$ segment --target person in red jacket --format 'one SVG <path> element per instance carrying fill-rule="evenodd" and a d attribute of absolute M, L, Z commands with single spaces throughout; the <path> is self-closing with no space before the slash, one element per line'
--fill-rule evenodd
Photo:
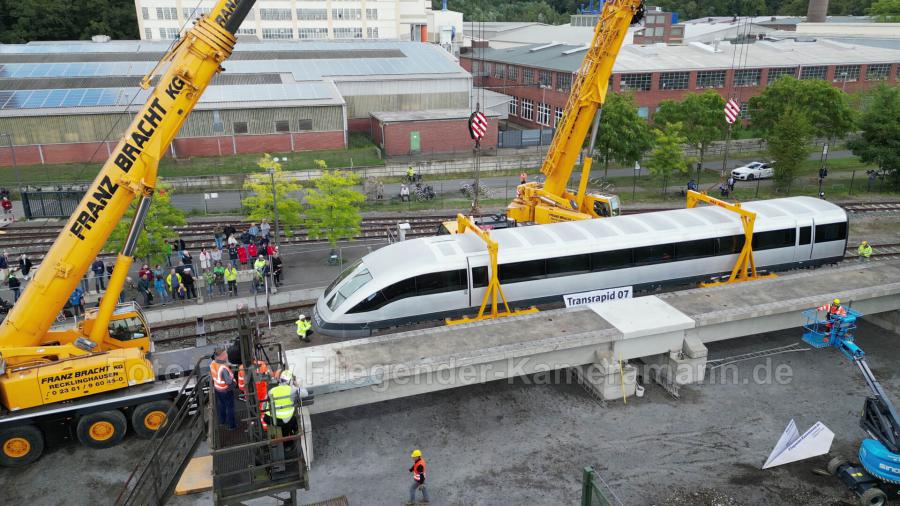
<path fill-rule="evenodd" d="M 413 465 L 409 470 L 412 474 L 413 482 L 410 488 L 410 493 L 408 505 L 412 505 L 416 503 L 416 491 L 421 489 L 424 503 L 430 503 L 428 492 L 425 485 L 426 475 L 426 463 L 422 456 L 422 452 L 416 448 L 411 454 L 411 458 L 413 458 Z"/>
<path fill-rule="evenodd" d="M 249 259 L 247 246 L 241 245 L 237 250 L 238 258 L 241 265 L 243 266 L 247 265 Z"/>
<path fill-rule="evenodd" d="M 256 244 L 251 242 L 247 248 L 249 254 L 249 258 L 257 258 L 258 254 L 258 248 Z"/>

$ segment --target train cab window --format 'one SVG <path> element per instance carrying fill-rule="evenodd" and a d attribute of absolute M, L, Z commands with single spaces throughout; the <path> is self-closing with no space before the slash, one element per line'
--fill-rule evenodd
<path fill-rule="evenodd" d="M 716 239 L 703 239 L 699 240 L 682 242 L 675 244 L 675 254 L 677 261 L 715 256 L 716 244 Z"/>
<path fill-rule="evenodd" d="M 325 291 L 326 297 L 331 294 L 334 288 L 339 284 L 357 268 L 362 262 L 361 260 L 357 260 L 342 271 L 338 277 L 329 285 Z"/>
<path fill-rule="evenodd" d="M 530 261 L 503 264 L 499 265 L 499 278 L 501 283 L 511 283 L 529 281 L 542 279 L 546 277 L 546 263 L 544 259 Z"/>
<path fill-rule="evenodd" d="M 472 267 L 472 284 L 473 288 L 477 288 L 486 287 L 489 281 L 488 276 L 488 269 L 485 265 L 480 267 Z"/>
<path fill-rule="evenodd" d="M 455 270 L 451 271 L 431 273 L 418 276 L 415 279 L 417 295 L 424 295 L 449 292 L 466 289 L 465 276 L 465 270 Z"/>
<path fill-rule="evenodd" d="M 564 276 L 590 272 L 590 257 L 587 255 L 573 255 L 564 257 L 550 258 L 546 260 L 546 272 L 548 277 Z"/>
<path fill-rule="evenodd" d="M 735 235 L 733 236 L 717 238 L 717 255 L 723 255 L 738 254 L 744 248 L 745 238 L 743 235 Z"/>
<path fill-rule="evenodd" d="M 350 297 L 367 283 L 373 279 L 367 269 L 363 269 L 358 272 L 346 283 L 340 288 L 332 299 L 328 301 L 328 307 L 332 310 L 336 310 L 344 300 Z"/>
<path fill-rule="evenodd" d="M 788 247 L 794 247 L 796 240 L 796 228 L 777 230 L 764 232 L 754 233 L 752 245 L 754 251 L 758 251 L 772 249 Z"/>
<path fill-rule="evenodd" d="M 671 261 L 674 257 L 674 244 L 662 244 L 636 248 L 634 250 L 634 258 L 635 264 L 641 265 L 661 263 Z"/>
<path fill-rule="evenodd" d="M 816 225 L 815 230 L 815 243 L 846 240 L 847 236 L 847 225 L 846 221 L 841 223 L 828 224 L 820 225 Z"/>
<path fill-rule="evenodd" d="M 811 243 L 811 226 L 800 227 L 799 241 L 799 245 L 806 245 Z"/>
<path fill-rule="evenodd" d="M 111 321 L 109 325 L 109 333 L 110 337 L 119 341 L 128 341 L 143 338 L 147 336 L 147 332 L 143 324 L 139 318 L 133 317 Z"/>

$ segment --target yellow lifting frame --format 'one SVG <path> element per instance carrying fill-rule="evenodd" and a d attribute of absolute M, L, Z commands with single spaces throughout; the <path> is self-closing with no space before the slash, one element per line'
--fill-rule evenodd
<path fill-rule="evenodd" d="M 468 230 L 474 233 L 485 242 L 489 255 L 491 271 L 488 284 L 478 314 L 472 318 L 465 316 L 458 319 L 446 318 L 446 324 L 451 325 L 483 321 L 498 318 L 539 312 L 536 307 L 515 311 L 511 311 L 502 290 L 498 274 L 498 255 L 499 245 L 490 235 L 488 231 L 479 228 L 472 219 L 461 214 L 457 214 L 457 228 L 456 233 L 464 233 Z M 498 297 L 503 305 L 503 311 L 498 311 Z M 490 313 L 485 314 L 490 299 Z"/>
<path fill-rule="evenodd" d="M 700 283 L 700 287 L 707 287 L 776 277 L 775 273 L 759 274 L 757 271 L 752 249 L 753 235 L 756 214 L 742 208 L 740 203 L 729 203 L 703 193 L 689 190 L 687 194 L 686 208 L 695 208 L 698 202 L 702 202 L 736 212 L 740 217 L 744 233 L 744 244 L 728 280 L 704 283 Z"/>

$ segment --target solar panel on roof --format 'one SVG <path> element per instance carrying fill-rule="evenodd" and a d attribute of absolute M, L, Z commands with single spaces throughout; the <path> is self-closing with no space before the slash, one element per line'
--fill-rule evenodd
<path fill-rule="evenodd" d="M 44 103 L 44 107 L 59 107 L 62 103 L 66 96 L 69 90 L 60 89 L 56 89 L 51 91 Z"/>
<path fill-rule="evenodd" d="M 2 91 L 4 92 L 0 92 L 0 109 L 3 109 L 6 103 L 10 98 L 13 94 L 13 92 L 9 91 Z"/>

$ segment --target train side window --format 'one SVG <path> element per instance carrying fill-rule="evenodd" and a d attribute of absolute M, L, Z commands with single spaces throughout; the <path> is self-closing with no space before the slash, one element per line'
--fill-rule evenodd
<path fill-rule="evenodd" d="M 754 234 L 752 246 L 754 251 L 758 251 L 772 249 L 787 247 L 794 247 L 796 240 L 796 229 L 793 228 L 789 229 L 778 230 L 756 233 Z"/>
<path fill-rule="evenodd" d="M 499 265 L 499 277 L 501 283 L 508 283 L 519 282 L 542 279 L 546 277 L 546 263 L 544 259 L 531 261 L 510 263 Z"/>
<path fill-rule="evenodd" d="M 480 267 L 472 267 L 472 284 L 473 288 L 480 288 L 488 286 L 488 269 L 485 265 Z"/>
<path fill-rule="evenodd" d="M 381 291 L 377 291 L 366 299 L 359 303 L 353 308 L 346 313 L 354 313 L 367 312 L 379 309 L 387 303 L 387 301 Z"/>
<path fill-rule="evenodd" d="M 590 269 L 590 257 L 587 255 L 573 255 L 571 256 L 551 258 L 547 259 L 547 263 L 546 268 L 548 277 L 563 276 L 588 272 Z"/>
<path fill-rule="evenodd" d="M 723 255 L 738 254 L 742 249 L 746 238 L 742 235 L 733 235 L 735 236 L 723 237 L 717 238 L 717 255 Z"/>
<path fill-rule="evenodd" d="M 465 289 L 464 281 L 465 277 L 464 270 L 454 270 L 443 272 L 431 273 L 418 276 L 415 279 L 417 295 L 424 295 L 461 290 Z"/>
<path fill-rule="evenodd" d="M 612 270 L 630 267 L 633 262 L 631 249 L 625 249 L 623 250 L 610 251 L 591 254 L 591 271 L 597 271 Z"/>
<path fill-rule="evenodd" d="M 672 260 L 674 256 L 674 244 L 662 244 L 643 247 L 635 248 L 634 255 L 635 264 L 640 265 L 652 264 L 668 262 Z"/>
<path fill-rule="evenodd" d="M 799 245 L 805 245 L 810 244 L 811 240 L 811 226 L 800 227 L 799 241 Z"/>
<path fill-rule="evenodd" d="M 383 289 L 382 292 L 387 302 L 391 302 L 416 295 L 416 289 L 415 278 L 409 278 L 391 285 Z"/>
<path fill-rule="evenodd" d="M 716 239 L 703 239 L 699 240 L 682 242 L 675 244 L 675 255 L 677 260 L 683 260 L 709 257 L 715 255 L 716 247 Z"/>
<path fill-rule="evenodd" d="M 815 243 L 818 243 L 834 241 L 844 241 L 847 237 L 847 223 L 845 222 L 830 224 L 816 225 L 815 234 Z"/>

